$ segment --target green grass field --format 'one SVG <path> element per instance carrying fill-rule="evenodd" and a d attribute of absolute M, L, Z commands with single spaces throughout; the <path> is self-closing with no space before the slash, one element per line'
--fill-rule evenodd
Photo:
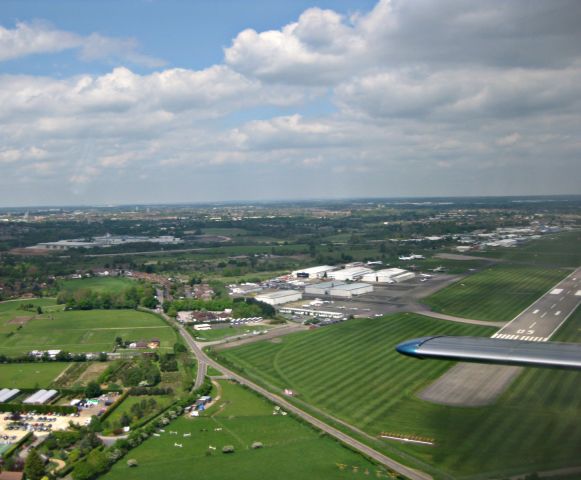
<path fill-rule="evenodd" d="M 206 416 L 193 419 L 181 417 L 166 428 L 159 438 L 153 437 L 132 451 L 113 468 L 104 478 L 108 480 L 124 479 L 161 478 L 168 480 L 180 480 L 186 478 L 202 478 L 206 480 L 239 480 L 267 478 L 284 480 L 301 479 L 325 479 L 388 478 L 385 471 L 326 436 L 321 436 L 309 427 L 287 416 L 273 415 L 274 409 L 270 403 L 237 385 L 221 382 L 221 398 L 216 405 L 206 412 Z M 220 449 L 226 445 L 234 445 L 235 453 L 223 454 Z M 130 458 L 136 459 L 140 465 L 136 468 L 127 468 L 126 461 Z M 256 450 L 249 448 L 254 441 L 262 442 L 264 447 Z M 179 435 L 170 435 L 168 430 L 177 431 Z M 191 437 L 183 437 L 183 433 L 192 433 Z M 174 447 L 174 443 L 182 444 L 183 448 Z M 215 451 L 209 450 L 209 446 L 217 447 Z"/>
<path fill-rule="evenodd" d="M 88 352 L 111 351 L 114 345 L 115 338 L 119 336 L 128 340 L 147 340 L 151 338 L 159 338 L 161 342 L 161 349 L 167 349 L 172 348 L 176 338 L 175 331 L 156 316 L 148 313 L 132 310 L 92 310 L 88 311 L 58 311 L 35 316 L 19 329 L 17 325 L 5 322 L 3 329 L 0 333 L 0 351 L 8 355 L 16 355 L 23 354 L 35 349 L 60 349 L 76 353 L 81 352 Z M 12 316 L 21 315 L 20 311 L 13 311 Z"/>
<path fill-rule="evenodd" d="M 495 321 L 507 321 L 512 319 L 556 284 L 570 272 L 562 269 L 556 269 L 537 267 L 497 265 L 463 279 L 423 300 L 429 306 L 435 311 L 466 318 Z"/>
<path fill-rule="evenodd" d="M 4 364 L 0 365 L 0 389 L 5 388 L 45 388 L 51 385 L 55 378 L 72 364 L 66 363 L 55 362 L 53 363 L 38 363 L 16 364 Z"/>
<path fill-rule="evenodd" d="M 581 232 L 577 231 L 572 231 L 554 235 L 548 235 L 540 239 L 531 241 L 521 246 L 514 248 L 497 248 L 481 254 L 475 253 L 477 255 L 491 257 L 537 265 L 544 265 L 568 267 L 577 267 L 581 265 L 581 250 L 579 246 L 581 242 Z"/>
<path fill-rule="evenodd" d="M 265 341 L 220 352 L 225 359 L 243 369 L 243 374 L 276 390 L 286 386 L 298 392 L 300 399 L 356 426 L 375 436 L 382 431 L 433 438 L 435 447 L 415 446 L 385 440 L 386 452 L 398 451 L 435 466 L 437 476 L 451 475 L 455 478 L 500 478 L 516 473 L 546 470 L 580 464 L 578 453 L 581 447 L 581 373 L 540 369 L 524 369 L 523 373 L 494 406 L 474 408 L 459 408 L 436 405 L 418 399 L 415 394 L 446 370 L 451 365 L 447 362 L 416 360 L 400 356 L 393 351 L 394 344 L 404 339 L 436 334 L 491 334 L 491 329 L 452 324 L 408 314 L 397 314 L 384 319 L 354 320 L 315 331 L 289 335 L 279 344 Z M 580 340 L 581 308 L 570 319 L 557 337 L 560 341 Z"/>
<path fill-rule="evenodd" d="M 132 415 L 131 410 L 132 405 L 138 404 L 143 400 L 147 401 L 152 398 L 157 402 L 158 406 L 155 410 L 150 413 L 147 418 L 155 415 L 159 411 L 170 404 L 175 398 L 167 395 L 161 396 L 151 396 L 146 395 L 142 396 L 128 396 L 111 414 L 106 420 L 106 425 L 116 426 L 124 413 L 128 414 L 131 418 Z M 145 419 L 137 419 L 141 421 Z"/>
<path fill-rule="evenodd" d="M 10 322 L 19 317 L 27 318 L 31 318 L 36 315 L 36 311 L 29 311 L 20 309 L 19 307 L 24 304 L 31 304 L 35 307 L 40 306 L 43 310 L 50 311 L 55 311 L 62 310 L 63 307 L 56 305 L 56 299 L 52 298 L 32 298 L 34 299 L 13 300 L 2 302 L 0 302 L 0 334 L 11 331 L 11 330 L 18 325 L 10 325 Z"/>
<path fill-rule="evenodd" d="M 266 331 L 270 328 L 267 326 L 243 326 L 241 327 L 234 327 L 215 329 L 204 331 L 197 331 L 193 329 L 190 329 L 191 334 L 199 341 L 214 341 L 229 337 L 240 335 L 248 335 L 255 331 L 259 331 L 261 332 Z"/>
<path fill-rule="evenodd" d="M 450 362 L 410 362 L 408 358 L 398 355 L 394 349 L 395 345 L 404 340 L 425 335 L 491 335 L 495 329 L 440 321 L 413 314 L 397 314 L 378 319 L 358 319 L 310 332 L 299 333 L 277 338 L 275 342 L 265 341 L 223 351 L 219 354 L 232 363 L 243 368 L 245 372 L 262 383 L 279 390 L 289 388 L 297 393 L 299 399 L 333 412 L 354 425 L 377 433 L 394 427 L 394 419 L 388 419 L 386 414 L 396 407 L 407 394 L 414 392 L 440 375 L 450 366 Z M 405 428 L 406 420 L 400 417 L 397 421 L 403 433 L 422 433 Z"/>
<path fill-rule="evenodd" d="M 108 292 L 115 293 L 123 290 L 135 284 L 135 281 L 124 277 L 92 277 L 89 278 L 66 280 L 59 282 L 59 287 L 63 290 L 71 292 L 81 289 L 88 289 L 99 293 Z"/>

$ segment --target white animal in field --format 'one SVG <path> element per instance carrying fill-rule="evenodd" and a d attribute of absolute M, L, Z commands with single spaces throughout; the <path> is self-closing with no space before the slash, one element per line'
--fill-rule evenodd
<path fill-rule="evenodd" d="M 158 430 L 163 433 L 165 433 L 165 430 L 163 429 Z"/>
<path fill-rule="evenodd" d="M 182 448 L 183 446 L 183 444 L 174 443 L 174 446 L 177 447 Z"/>
<path fill-rule="evenodd" d="M 208 449 L 212 450 L 216 450 L 216 447 L 214 446 L 209 445 Z"/>
<path fill-rule="evenodd" d="M 172 435 L 176 435 L 179 433 L 176 431 L 170 431 L 169 433 Z"/>
<path fill-rule="evenodd" d="M 216 428 L 213 430 L 218 432 L 223 430 L 222 429 L 220 426 L 219 428 Z"/>
<path fill-rule="evenodd" d="M 161 435 L 157 433 L 153 433 L 153 436 L 158 437 L 162 436 Z"/>
<path fill-rule="evenodd" d="M 183 437 L 191 437 L 191 433 L 185 433 L 184 432 Z"/>

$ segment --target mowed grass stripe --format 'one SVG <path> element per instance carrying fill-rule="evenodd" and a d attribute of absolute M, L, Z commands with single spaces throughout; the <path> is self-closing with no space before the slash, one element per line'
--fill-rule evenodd
<path fill-rule="evenodd" d="M 402 393 L 418 387 L 435 377 L 430 371 L 438 373 L 448 367 L 438 363 L 416 362 L 399 356 L 394 350 L 395 344 L 408 338 L 428 334 L 479 334 L 490 335 L 494 330 L 477 326 L 453 324 L 411 314 L 400 314 L 380 319 L 352 320 L 340 325 L 315 331 L 290 335 L 284 339 L 282 344 L 271 344 L 274 348 L 267 349 L 252 344 L 223 352 L 224 356 L 234 363 L 238 360 L 246 370 L 249 364 L 261 366 L 255 375 L 260 376 L 271 372 L 271 367 L 264 368 L 264 355 L 267 350 L 276 358 L 277 380 L 287 378 L 290 385 L 283 385 L 297 390 L 302 398 L 324 408 L 328 408 L 344 418 L 366 425 L 376 419 L 374 410 L 387 404 L 397 403 Z M 351 414 L 354 395 L 358 398 L 358 414 Z M 402 389 L 401 382 L 406 382 L 411 387 Z M 261 362 L 255 362 L 258 356 Z"/>
<path fill-rule="evenodd" d="M 522 471 L 550 469 L 578 464 L 578 453 L 581 446 L 581 432 L 578 425 L 581 420 L 581 378 L 577 372 L 526 369 L 493 407 L 459 408 L 431 404 L 414 397 L 418 391 L 448 369 L 451 362 L 420 361 L 400 356 L 393 351 L 395 344 L 405 339 L 434 334 L 491 336 L 495 329 L 439 321 L 419 316 L 398 314 L 381 319 L 354 320 L 315 331 L 296 334 L 284 338 L 283 343 L 264 349 L 254 344 L 223 352 L 235 364 L 234 358 L 243 359 L 245 370 L 255 376 L 262 374 L 261 368 L 271 371 L 275 354 L 279 371 L 300 394 L 300 398 L 374 435 L 382 431 L 434 437 L 437 444 L 429 449 L 386 441 L 390 449 L 395 448 L 424 460 L 431 459 L 439 469 L 456 477 L 483 476 L 499 478 Z M 581 339 L 578 332 L 581 327 L 581 310 L 574 313 L 557 336 L 559 340 Z M 538 281 L 523 281 L 524 288 L 513 289 L 516 299 L 506 296 L 508 309 L 518 304 L 531 286 L 538 286 Z M 522 274 L 510 272 L 512 282 Z M 260 366 L 253 361 L 260 355 Z"/>
<path fill-rule="evenodd" d="M 568 274 L 567 270 L 536 267 L 510 266 L 494 266 L 459 281 L 427 298 L 425 302 L 435 310 L 440 312 L 463 317 L 486 320 L 509 321 L 561 280 Z"/>

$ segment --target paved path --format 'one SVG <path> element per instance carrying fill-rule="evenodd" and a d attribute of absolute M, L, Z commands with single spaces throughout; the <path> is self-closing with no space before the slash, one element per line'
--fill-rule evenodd
<path fill-rule="evenodd" d="M 506 322 L 498 322 L 478 320 L 471 319 L 453 316 L 432 311 L 428 308 L 419 306 L 412 310 L 411 312 L 439 319 L 460 323 L 493 327 L 500 328 L 504 326 Z"/>
<path fill-rule="evenodd" d="M 226 368 L 206 355 L 183 326 L 179 325 L 178 328 L 182 336 L 198 360 L 198 364 L 202 364 L 209 365 L 243 385 L 244 385 L 276 404 L 322 431 L 337 439 L 377 462 L 399 473 L 412 480 L 428 480 L 433 477 L 425 473 L 406 466 L 377 451 L 365 444 L 355 439 L 302 410 L 281 397 L 269 391 L 253 382 Z"/>

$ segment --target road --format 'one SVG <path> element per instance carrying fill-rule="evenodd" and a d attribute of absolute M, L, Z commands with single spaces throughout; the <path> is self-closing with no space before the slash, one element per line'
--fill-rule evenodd
<path fill-rule="evenodd" d="M 524 340 L 538 342 L 546 342 L 570 316 L 581 302 L 581 266 L 573 272 L 506 325 L 492 337 L 513 340 Z"/>
<path fill-rule="evenodd" d="M 180 333 L 196 357 L 199 365 L 204 365 L 204 369 L 209 365 L 241 384 L 246 386 L 287 411 L 292 413 L 320 430 L 328 434 L 377 462 L 406 477 L 412 480 L 428 480 L 433 477 L 425 473 L 406 466 L 392 459 L 320 420 L 297 407 L 278 395 L 271 392 L 253 382 L 226 368 L 206 355 L 183 326 L 177 325 Z"/>
<path fill-rule="evenodd" d="M 178 330 L 188 346 L 195 356 L 197 361 L 197 368 L 196 377 L 193 388 L 194 390 L 202 386 L 207 372 L 208 363 L 207 361 L 209 358 L 198 346 L 184 326 L 177 324 Z"/>

